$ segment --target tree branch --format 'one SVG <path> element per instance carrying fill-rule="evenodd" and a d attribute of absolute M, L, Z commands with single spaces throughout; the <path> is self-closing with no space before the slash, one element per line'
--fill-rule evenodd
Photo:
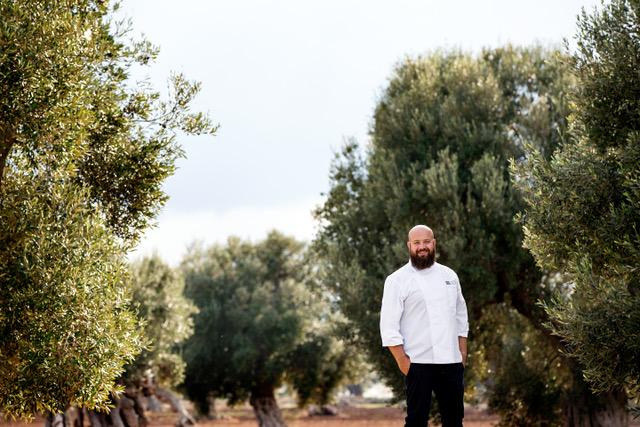
<path fill-rule="evenodd" d="M 530 321 L 533 326 L 541 332 L 553 347 L 559 351 L 566 349 L 565 343 L 557 336 L 552 334 L 551 330 L 544 326 L 546 322 L 550 321 L 549 317 L 543 307 L 538 304 L 539 298 L 542 296 L 530 291 L 537 288 L 538 284 L 530 283 L 526 286 L 527 279 L 523 277 L 521 281 L 525 283 L 519 283 L 515 286 L 510 286 L 509 282 L 505 275 L 498 280 L 500 280 L 511 298 L 511 305 L 522 315 Z M 580 364 L 573 358 L 565 356 L 561 359 L 566 363 L 568 367 L 574 371 L 580 370 Z"/>
<path fill-rule="evenodd" d="M 17 142 L 12 128 L 8 126 L 0 129 L 0 188 L 1 190 L 4 182 L 4 171 L 7 159 L 10 152 L 13 146 Z"/>

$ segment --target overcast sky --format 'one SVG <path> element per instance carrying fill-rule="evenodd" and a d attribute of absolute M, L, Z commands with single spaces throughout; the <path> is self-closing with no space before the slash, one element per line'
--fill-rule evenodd
<path fill-rule="evenodd" d="M 179 161 L 179 171 L 165 182 L 164 189 L 170 197 L 154 228 L 148 231 L 133 257 L 156 251 L 167 261 L 177 265 L 188 244 L 198 239 L 207 244 L 225 241 L 230 234 L 257 242 L 272 228 L 302 240 L 312 240 L 316 227 L 310 214 L 329 187 L 329 170 L 332 157 L 351 136 L 364 145 L 368 140 L 367 133 L 375 104 L 397 60 L 442 48 L 458 48 L 473 52 L 506 44 L 530 45 L 536 42 L 560 45 L 565 37 L 572 41 L 576 30 L 576 18 L 583 6 L 590 12 L 600 0 L 447 0 L 397 0 L 393 1 L 307 0 L 122 0 L 122 11 L 133 20 L 134 34 L 142 33 L 162 50 L 159 59 L 147 72 L 161 88 L 172 70 L 203 83 L 195 108 L 208 112 L 221 127 L 215 137 L 179 137 L 188 157 Z"/>

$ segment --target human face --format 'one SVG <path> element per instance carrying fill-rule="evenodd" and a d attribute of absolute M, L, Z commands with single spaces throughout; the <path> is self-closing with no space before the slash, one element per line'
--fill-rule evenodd
<path fill-rule="evenodd" d="M 409 240 L 407 244 L 410 251 L 410 256 L 412 264 L 414 267 L 420 270 L 431 267 L 435 263 L 436 246 L 436 242 L 431 230 L 426 228 L 413 228 L 409 235 Z"/>

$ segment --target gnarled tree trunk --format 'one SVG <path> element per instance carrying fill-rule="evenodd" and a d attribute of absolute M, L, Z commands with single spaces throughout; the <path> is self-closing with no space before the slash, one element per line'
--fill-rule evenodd
<path fill-rule="evenodd" d="M 626 410 L 627 396 L 624 391 L 617 390 L 594 396 L 587 390 L 579 395 L 568 399 L 563 408 L 563 421 L 565 427 L 627 427 L 631 424 L 629 414 Z"/>
<path fill-rule="evenodd" d="M 69 425 L 65 416 L 65 414 L 59 413 L 58 414 L 48 413 L 47 417 L 44 424 L 44 427 L 68 427 Z"/>
<path fill-rule="evenodd" d="M 254 410 L 258 423 L 260 427 L 286 427 L 287 425 L 282 417 L 280 410 L 275 399 L 273 384 L 259 384 L 252 392 L 250 402 Z"/>
<path fill-rule="evenodd" d="M 82 409 L 75 407 L 70 407 L 65 413 L 61 413 L 55 414 L 50 413 L 48 414 L 43 427 L 84 427 L 84 412 Z"/>
<path fill-rule="evenodd" d="M 145 414 L 144 397 L 153 395 L 161 401 L 168 403 L 178 416 L 174 426 L 179 427 L 187 427 L 196 425 L 195 420 L 185 409 L 179 399 L 167 390 L 154 383 L 144 383 L 143 388 L 127 387 L 124 393 L 117 395 L 112 395 L 111 402 L 113 406 L 108 413 L 87 410 L 87 416 L 91 427 L 148 427 L 149 421 Z M 75 407 L 71 407 L 63 414 L 50 414 L 43 427 L 82 427 L 84 423 L 85 410 Z"/>
<path fill-rule="evenodd" d="M 127 388 L 124 393 L 117 395 L 112 395 L 111 402 L 114 407 L 107 413 L 102 412 L 88 411 L 89 419 L 92 427 L 146 427 L 148 424 L 148 420 L 145 415 L 144 407 L 141 396 L 137 390 L 131 388 Z"/>
<path fill-rule="evenodd" d="M 562 361 L 571 371 L 573 375 L 573 391 L 566 396 L 562 411 L 563 422 L 565 427 L 629 427 L 630 419 L 627 409 L 627 394 L 623 391 L 614 391 L 597 395 L 593 393 L 583 379 L 582 366 L 574 358 L 562 357 Z M 557 336 L 551 333 L 551 330 L 544 326 L 549 320 L 548 313 L 537 303 L 540 296 L 531 294 L 532 286 L 528 288 L 523 286 L 509 287 L 507 278 L 503 278 L 501 282 L 509 291 L 512 303 L 518 312 L 531 321 L 532 325 L 541 331 L 555 349 L 561 351 L 565 349 L 565 343 Z"/>
<path fill-rule="evenodd" d="M 156 385 L 155 388 L 155 395 L 160 400 L 170 405 L 174 411 L 178 413 L 178 418 L 174 425 L 177 427 L 185 427 L 197 425 L 192 416 L 187 412 L 182 404 L 179 399 L 167 390 L 161 387 Z"/>
<path fill-rule="evenodd" d="M 207 416 L 207 418 L 211 420 L 222 419 L 226 418 L 226 417 L 218 413 L 216 403 L 216 397 L 214 393 L 210 392 L 208 396 L 207 395 L 207 400 L 209 408 Z"/>

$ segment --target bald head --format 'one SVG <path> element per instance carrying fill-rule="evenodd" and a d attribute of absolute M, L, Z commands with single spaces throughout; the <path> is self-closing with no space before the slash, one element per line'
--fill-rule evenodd
<path fill-rule="evenodd" d="M 425 233 L 433 240 L 434 236 L 432 229 L 424 225 L 415 225 L 409 232 L 408 237 L 408 241 L 411 242 L 413 238 L 420 236 L 425 235 Z"/>

